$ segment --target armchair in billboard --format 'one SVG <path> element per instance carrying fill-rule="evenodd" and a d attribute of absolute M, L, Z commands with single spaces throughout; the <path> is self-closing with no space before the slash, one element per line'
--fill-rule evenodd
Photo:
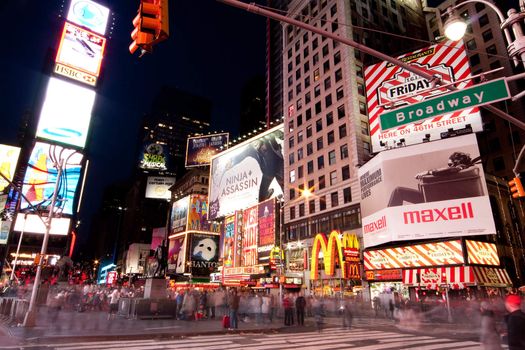
<path fill-rule="evenodd" d="M 361 188 L 361 204 L 363 235 L 365 248 L 396 241 L 492 234 L 496 232 L 475 134 L 473 134 L 382 152 L 359 169 L 359 176 Z"/>

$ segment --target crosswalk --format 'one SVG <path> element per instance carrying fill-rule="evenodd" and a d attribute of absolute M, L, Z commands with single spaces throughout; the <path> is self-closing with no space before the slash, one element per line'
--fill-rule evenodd
<path fill-rule="evenodd" d="M 185 337 L 176 339 L 161 339 L 87 342 L 83 341 L 58 344 L 39 344 L 39 349 L 74 350 L 93 350 L 100 349 L 115 350 L 119 349 L 134 350 L 178 349 L 219 350 L 229 349 L 242 350 L 264 350 L 287 349 L 315 350 L 348 349 L 373 350 L 398 350 L 402 349 L 421 350 L 445 350 L 449 349 L 460 350 L 472 350 L 481 348 L 481 344 L 470 340 L 464 340 L 441 338 L 428 335 L 418 335 L 388 331 L 373 330 L 362 328 L 354 328 L 350 330 L 345 330 L 338 328 L 326 328 L 320 333 L 316 331 L 311 331 L 295 333 L 275 333 L 271 334 L 243 333 Z M 22 348 L 18 346 L 11 349 Z M 2 349 L 9 349 L 9 346 Z"/>

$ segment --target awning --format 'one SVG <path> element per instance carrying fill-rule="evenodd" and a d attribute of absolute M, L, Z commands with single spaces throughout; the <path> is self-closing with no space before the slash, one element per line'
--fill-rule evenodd
<path fill-rule="evenodd" d="M 506 270 L 505 269 L 489 267 L 479 267 L 470 267 L 473 269 L 477 285 L 483 286 L 494 287 L 508 287 L 512 286 L 512 282 Z"/>
<path fill-rule="evenodd" d="M 403 271 L 403 283 L 408 286 L 420 287 L 428 289 L 436 289 L 441 286 L 448 286 L 453 289 L 461 289 L 466 286 L 475 284 L 475 279 L 471 267 L 459 266 L 461 267 L 443 267 L 419 269 L 408 269 Z"/>

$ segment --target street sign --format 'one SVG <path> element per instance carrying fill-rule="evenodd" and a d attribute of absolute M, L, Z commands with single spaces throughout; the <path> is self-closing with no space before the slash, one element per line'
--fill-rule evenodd
<path fill-rule="evenodd" d="M 382 131 L 434 117 L 461 110 L 496 102 L 507 99 L 511 97 L 505 78 L 496 80 L 466 88 L 421 102 L 400 108 L 384 113 L 380 117 L 380 123 Z"/>

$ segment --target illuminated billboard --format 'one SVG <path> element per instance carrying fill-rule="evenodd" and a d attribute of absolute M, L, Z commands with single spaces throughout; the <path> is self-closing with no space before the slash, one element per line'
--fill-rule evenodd
<path fill-rule="evenodd" d="M 203 276 L 209 277 L 209 275 L 215 271 L 219 264 L 219 235 L 214 235 L 195 233 L 190 233 L 191 241 L 191 247 L 189 253 L 191 264 L 191 272 L 193 276 Z"/>
<path fill-rule="evenodd" d="M 90 30 L 102 35 L 106 33 L 107 24 L 109 16 L 109 9 L 93 1 L 87 0 L 71 0 L 69 10 L 67 16 L 67 20 L 74 23 L 87 28 Z"/>
<path fill-rule="evenodd" d="M 276 235 L 276 208 L 275 199 L 271 199 L 258 204 L 258 234 L 257 253 L 258 263 L 261 264 L 269 263 L 270 256 L 270 252 L 276 244 L 275 233 Z"/>
<path fill-rule="evenodd" d="M 92 86 L 96 86 L 96 81 L 100 73 L 100 68 L 104 53 L 106 43 L 106 39 L 103 37 L 66 22 L 64 27 L 57 54 L 56 60 L 55 73 L 65 76 Z"/>
<path fill-rule="evenodd" d="M 231 214 L 238 210 L 252 206 L 283 193 L 283 177 L 284 173 L 283 144 L 284 137 L 283 126 L 280 125 L 221 153 L 211 159 L 209 206 L 209 218 L 213 219 Z"/>
<path fill-rule="evenodd" d="M 170 230 L 169 234 L 172 235 L 186 231 L 187 225 L 188 215 L 189 197 L 185 197 L 173 203 L 171 212 L 170 221 Z"/>
<path fill-rule="evenodd" d="M 7 244 L 8 239 L 12 222 L 11 220 L 1 220 L 0 223 L 0 245 L 4 245 Z"/>
<path fill-rule="evenodd" d="M 46 230 L 46 227 L 43 221 L 35 214 L 30 214 L 18 213 L 16 217 L 15 223 L 13 231 L 20 232 L 38 234 L 45 234 Z M 67 218 L 53 218 L 50 229 L 50 235 L 68 235 L 70 226 L 71 219 Z M 47 221 L 46 217 L 42 218 Z"/>
<path fill-rule="evenodd" d="M 409 240 L 495 234 L 496 232 L 475 133 L 463 136 L 396 149 L 381 152 L 358 170 L 361 188 L 361 209 L 364 244 L 365 248 L 389 242 Z"/>
<path fill-rule="evenodd" d="M 186 242 L 187 234 L 183 233 L 169 239 L 168 254 L 168 272 L 173 273 L 184 273 L 186 264 Z"/>
<path fill-rule="evenodd" d="M 190 231 L 196 231 L 216 233 L 219 234 L 221 231 L 221 224 L 216 222 L 208 221 L 208 204 L 206 195 L 201 195 L 193 194 L 176 201 L 173 205 L 171 215 L 171 225 L 170 236 L 181 232 Z"/>
<path fill-rule="evenodd" d="M 57 163 L 62 163 L 63 167 L 58 185 L 55 207 L 55 211 L 69 215 L 73 214 L 73 204 L 81 171 L 82 154 L 75 150 L 64 148 L 60 146 L 37 142 L 34 147 L 30 156 L 22 188 L 22 192 L 34 208 L 45 210 L 51 203 L 57 180 L 58 174 Z M 29 207 L 27 200 L 21 197 L 20 209 L 25 209 Z"/>
<path fill-rule="evenodd" d="M 140 168 L 148 170 L 167 170 L 168 166 L 168 162 L 169 156 L 167 152 L 167 148 L 161 144 L 153 143 L 146 143 L 143 148 L 139 165 Z"/>
<path fill-rule="evenodd" d="M 400 67 L 385 61 L 367 67 L 365 73 L 369 122 L 373 151 L 377 152 L 394 147 L 399 143 L 407 145 L 422 143 L 424 139 L 437 140 L 441 138 L 441 133 L 451 128 L 456 129 L 465 128 L 468 123 L 474 132 L 482 131 L 481 116 L 477 107 L 467 109 L 442 115 L 415 123 L 407 124 L 392 129 L 382 130 L 380 124 L 382 114 L 402 106 L 418 103 L 449 92 L 446 88 L 433 89 L 433 83 Z M 449 41 L 402 55 L 398 59 L 423 70 L 435 76 L 439 76 L 444 84 L 464 80 L 456 85 L 460 89 L 473 85 L 473 81 L 467 79 L 470 75 L 470 67 L 462 40 L 454 42 Z"/>
<path fill-rule="evenodd" d="M 226 217 L 224 221 L 223 247 L 222 251 L 223 263 L 223 267 L 234 267 L 235 245 L 235 225 L 236 221 L 235 219 L 235 215 L 231 215 Z"/>
<path fill-rule="evenodd" d="M 175 177 L 168 177 L 152 176 L 147 177 L 147 183 L 145 193 L 145 198 L 156 199 L 171 199 L 171 191 L 168 189 L 175 184 Z"/>
<path fill-rule="evenodd" d="M 7 178 L 12 181 L 16 168 L 20 152 L 20 148 L 7 145 L 0 144 L 0 172 Z M 0 177 L 0 191 L 3 191 L 9 184 L 3 177 Z"/>
<path fill-rule="evenodd" d="M 258 263 L 257 254 L 258 223 L 258 204 L 252 207 L 244 210 L 243 215 L 243 222 L 242 239 L 241 243 L 242 245 L 241 266 L 253 266 Z"/>
<path fill-rule="evenodd" d="M 463 250 L 460 239 L 459 240 L 431 243 L 375 250 L 365 251 L 363 253 L 364 266 L 366 270 L 375 270 L 399 268 L 424 267 L 464 264 Z"/>
<path fill-rule="evenodd" d="M 496 244 L 492 243 L 467 240 L 465 242 L 467 250 L 468 263 L 471 264 L 489 265 L 498 266 L 500 265 L 500 260 L 498 254 Z"/>
<path fill-rule="evenodd" d="M 89 89 L 55 78 L 50 78 L 47 89 L 46 94 L 37 129 L 36 136 L 45 139 L 58 142 L 80 147 L 84 147 L 87 137 L 93 107 L 95 99 L 95 92 Z"/>
<path fill-rule="evenodd" d="M 212 157 L 219 152 L 220 147 L 226 147 L 229 140 L 229 133 L 220 133 L 222 134 L 207 135 L 205 136 L 189 137 L 187 141 L 186 156 L 186 167 L 204 166 L 209 165 Z"/>

